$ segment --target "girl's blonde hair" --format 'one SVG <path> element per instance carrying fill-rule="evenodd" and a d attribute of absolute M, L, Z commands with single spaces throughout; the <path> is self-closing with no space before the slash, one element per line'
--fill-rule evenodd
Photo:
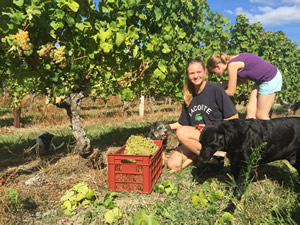
<path fill-rule="evenodd" d="M 191 64 L 196 63 L 200 63 L 203 67 L 204 70 L 206 68 L 204 63 L 200 57 L 195 57 L 197 58 L 190 58 L 187 60 L 186 71 L 184 86 L 184 100 L 187 107 L 189 106 L 191 102 L 193 97 L 195 94 L 195 90 L 194 86 L 191 82 L 188 77 L 188 68 Z"/>
<path fill-rule="evenodd" d="M 230 55 L 228 55 L 222 52 L 220 55 L 213 55 L 208 59 L 207 64 L 207 68 L 211 73 L 211 70 L 215 68 L 217 64 L 221 63 L 226 64 L 228 63 L 230 59 Z"/>

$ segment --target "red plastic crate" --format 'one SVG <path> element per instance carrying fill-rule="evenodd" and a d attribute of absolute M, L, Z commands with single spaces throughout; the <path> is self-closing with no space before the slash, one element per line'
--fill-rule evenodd
<path fill-rule="evenodd" d="M 147 193 L 151 193 L 153 188 L 157 181 L 162 171 L 162 159 L 163 155 L 162 148 L 162 140 L 154 140 L 154 143 L 158 146 L 158 150 L 152 155 L 129 155 L 123 154 L 125 149 L 125 145 L 113 153 L 109 153 L 107 156 L 108 160 L 108 188 L 113 191 L 120 192 L 130 192 Z"/>

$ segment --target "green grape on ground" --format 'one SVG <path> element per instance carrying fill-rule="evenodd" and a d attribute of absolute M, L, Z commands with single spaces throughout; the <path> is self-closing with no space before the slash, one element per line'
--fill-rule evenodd
<path fill-rule="evenodd" d="M 126 144 L 124 154 L 137 155 L 148 155 L 153 154 L 158 150 L 158 146 L 154 143 L 152 139 L 141 136 L 131 135 L 128 139 Z"/>

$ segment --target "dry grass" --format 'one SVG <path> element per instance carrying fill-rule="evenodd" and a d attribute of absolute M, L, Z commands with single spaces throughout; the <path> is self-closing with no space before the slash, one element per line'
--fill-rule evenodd
<path fill-rule="evenodd" d="M 79 182 L 85 182 L 93 190 L 97 193 L 104 193 L 108 191 L 107 172 L 107 167 L 94 169 L 90 161 L 69 153 L 62 152 L 46 157 L 39 158 L 35 154 L 34 147 L 28 149 L 24 149 L 23 153 L 11 151 L 9 159 L 0 159 L 1 168 L 0 173 L 0 224 L 5 224 L 14 221 L 14 224 L 23 224 L 26 220 L 29 224 L 34 223 L 37 214 L 42 211 L 46 213 L 58 209 L 60 198 L 64 195 L 65 191 L 69 189 Z M 70 123 L 66 113 L 64 109 L 60 109 L 52 105 L 44 105 L 45 97 L 39 97 L 36 98 L 30 109 L 30 95 L 22 100 L 22 128 L 16 128 L 12 126 L 13 118 L 10 111 L 1 114 L 1 123 L 0 132 L 3 137 L 21 136 L 27 136 L 32 133 L 37 134 L 44 130 L 55 133 L 58 130 L 68 128 Z M 105 106 L 103 101 L 99 100 L 95 101 L 89 99 L 83 102 L 82 107 L 82 123 L 86 129 L 90 126 L 95 126 L 95 124 L 113 124 L 122 126 L 126 123 L 132 122 L 137 123 L 152 122 L 171 117 L 178 117 L 179 107 L 176 106 L 171 112 L 159 111 L 152 115 L 146 110 L 145 116 L 142 118 L 137 115 L 137 107 L 132 108 L 130 116 L 123 118 L 122 107 L 119 98 L 112 98 Z M 32 208 L 27 208 L 21 207 L 16 212 L 12 212 L 7 193 L 12 188 L 17 191 L 20 205 L 25 200 L 33 203 Z M 31 178 L 35 177 L 37 174 L 45 180 L 45 183 L 38 185 L 26 185 L 25 182 Z M 9 103 L 5 97 L 0 103 L 0 107 L 4 107 Z M 163 105 L 156 109 L 171 107 L 168 105 Z M 102 154 L 106 156 L 106 149 Z M 24 161 L 24 155 L 28 157 Z"/>

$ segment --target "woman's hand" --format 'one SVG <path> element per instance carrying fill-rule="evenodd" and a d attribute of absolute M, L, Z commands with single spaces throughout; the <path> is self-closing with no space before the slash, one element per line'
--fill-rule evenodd
<path fill-rule="evenodd" d="M 219 83 L 223 86 L 221 87 L 226 88 L 228 85 L 228 81 L 222 81 L 220 82 Z"/>
<path fill-rule="evenodd" d="M 179 122 L 174 122 L 176 123 L 169 124 L 170 128 L 173 130 L 177 129 L 179 127 L 183 125 L 179 124 Z"/>

